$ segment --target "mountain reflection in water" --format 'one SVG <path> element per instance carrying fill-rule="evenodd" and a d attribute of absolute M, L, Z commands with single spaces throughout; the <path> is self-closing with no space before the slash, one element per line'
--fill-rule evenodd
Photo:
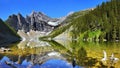
<path fill-rule="evenodd" d="M 20 62 L 19 64 L 18 61 L 14 62 L 10 60 L 11 59 L 5 56 L 0 60 L 0 68 L 74 68 L 72 66 L 73 65 L 64 60 L 58 59 L 52 59 L 48 60 L 42 64 L 35 64 L 27 58 L 22 60 L 21 64 Z M 77 66 L 75 68 L 83 68 L 78 66 Z"/>
<path fill-rule="evenodd" d="M 5 68 L 1 66 L 5 66 L 8 68 L 12 66 L 12 67 L 16 67 L 27 68 L 25 67 L 34 68 L 74 68 L 83 68 L 81 67 L 90 68 L 108 68 L 112 67 L 114 68 L 118 68 L 120 67 L 120 63 L 119 59 L 118 61 L 114 63 L 114 62 L 110 60 L 111 55 L 114 54 L 114 57 L 120 58 L 120 43 L 109 43 L 89 42 L 82 42 L 74 40 L 70 41 L 63 41 L 66 43 L 59 43 L 53 40 L 46 40 L 48 41 L 41 42 L 43 43 L 38 45 L 40 46 L 37 46 L 33 44 L 29 44 L 29 46 L 26 45 L 30 42 L 26 41 L 23 42 L 23 41 L 18 44 L 14 44 L 16 45 L 10 47 L 11 51 L 11 52 L 0 53 L 0 65 L 1 67 L 0 68 Z M 104 57 L 103 50 L 107 53 L 107 60 L 103 61 L 100 60 Z M 46 44 L 50 45 L 48 47 Z M 44 44 L 46 45 L 45 46 L 43 46 Z M 30 43 L 32 43 L 31 41 Z"/>

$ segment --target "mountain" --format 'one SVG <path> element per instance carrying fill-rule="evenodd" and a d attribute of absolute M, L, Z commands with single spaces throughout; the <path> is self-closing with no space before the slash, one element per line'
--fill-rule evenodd
<path fill-rule="evenodd" d="M 120 7 L 120 1 L 118 0 L 109 0 L 111 1 L 103 2 L 100 6 L 99 4 L 96 8 L 92 9 L 94 8 L 84 11 L 76 12 L 71 15 L 64 20 L 64 21 L 62 22 L 67 23 L 63 25 L 51 32 L 50 35 L 49 35 L 44 38 L 48 37 L 46 38 L 52 38 L 56 37 L 65 32 L 67 31 L 65 30 L 70 30 L 67 32 L 69 32 L 73 40 L 74 39 L 78 39 L 82 41 L 119 41 L 120 39 L 120 11 L 119 13 Z"/>
<path fill-rule="evenodd" d="M 0 46 L 2 46 L 6 44 L 18 41 L 20 41 L 20 37 L 16 34 L 18 33 L 14 33 L 16 32 L 5 23 L 0 19 Z"/>
<path fill-rule="evenodd" d="M 17 31 L 20 30 L 24 30 L 25 32 L 29 32 L 30 30 L 34 30 L 47 32 L 52 30 L 54 27 L 58 26 L 58 24 L 54 26 L 54 25 L 47 23 L 49 22 L 53 22 L 54 23 L 58 21 L 60 19 L 55 19 L 51 18 L 40 12 L 35 12 L 33 11 L 29 16 L 27 15 L 25 19 L 19 12 L 18 15 L 12 14 L 14 15 L 9 16 L 9 17 L 6 21 L 7 23 Z"/>
<path fill-rule="evenodd" d="M 87 10 L 76 12 L 73 13 L 73 12 L 68 13 L 68 15 L 64 17 L 61 17 L 63 18 L 59 20 L 62 20 L 60 26 L 52 31 L 49 35 L 42 37 L 40 37 L 40 39 L 45 38 L 54 38 L 58 36 L 60 37 L 58 38 L 62 37 L 66 38 L 63 36 L 66 36 L 66 34 L 71 35 L 69 34 L 70 32 L 73 28 L 71 26 L 75 23 L 71 22 L 75 19 L 77 19 L 77 18 L 82 16 L 86 14 L 90 11 L 92 10 L 90 9 Z M 63 21 L 63 19 L 64 19 L 64 20 Z"/>

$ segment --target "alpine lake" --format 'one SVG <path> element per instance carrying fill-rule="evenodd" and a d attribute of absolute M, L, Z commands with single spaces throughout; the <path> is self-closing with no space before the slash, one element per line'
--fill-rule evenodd
<path fill-rule="evenodd" d="M 0 68 L 120 68 L 120 43 L 118 42 L 82 42 L 75 40 L 46 40 L 48 41 L 43 41 L 37 42 L 37 44 L 33 41 L 29 42 L 27 41 L 23 41 L 12 44 L 11 43 L 9 47 L 1 47 L 0 52 Z"/>

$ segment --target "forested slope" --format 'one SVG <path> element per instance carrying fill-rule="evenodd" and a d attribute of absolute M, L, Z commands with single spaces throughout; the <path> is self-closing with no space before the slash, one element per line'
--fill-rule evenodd
<path fill-rule="evenodd" d="M 0 19 L 0 45 L 1 47 L 4 43 L 5 46 L 5 44 L 15 42 L 20 40 L 20 38 L 14 30 L 5 23 Z"/>
<path fill-rule="evenodd" d="M 101 41 L 99 40 L 103 41 L 105 40 L 110 41 L 114 41 L 118 40 L 116 41 L 120 40 L 120 0 L 112 0 L 110 1 L 104 2 L 100 5 L 99 5 L 94 9 L 92 9 L 92 10 L 88 12 L 83 15 L 80 15 L 79 12 L 74 13 L 71 17 L 68 17 L 66 22 L 68 22 L 67 25 L 68 23 L 69 27 L 72 27 L 72 31 L 71 29 L 70 33 L 72 37 L 72 38 L 77 39 L 91 41 Z M 69 28 L 67 27 L 66 29 L 66 26 L 61 26 L 61 29 L 60 27 L 51 33 L 49 36 L 54 37 L 58 35 L 67 29 Z M 63 29 L 65 30 L 62 30 Z"/>

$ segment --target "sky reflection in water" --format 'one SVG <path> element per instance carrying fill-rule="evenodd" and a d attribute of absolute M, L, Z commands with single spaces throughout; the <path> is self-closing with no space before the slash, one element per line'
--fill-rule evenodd
<path fill-rule="evenodd" d="M 16 47 L 14 48 L 13 49 L 10 55 L 14 56 L 14 57 L 18 58 L 18 54 L 19 56 L 20 54 L 22 57 L 21 63 L 19 64 L 15 63 L 17 59 L 16 59 L 12 57 L 12 59 L 15 59 L 13 60 L 8 59 L 11 58 L 11 57 L 7 55 L 7 58 L 3 52 L 0 57 L 1 57 L 0 66 L 9 66 L 4 63 L 4 62 L 6 59 L 6 61 L 13 63 L 14 63 L 15 66 L 25 68 L 29 66 L 29 67 L 36 68 L 73 68 L 72 66 L 72 62 L 74 58 L 76 61 L 76 65 L 79 65 L 74 68 L 87 67 L 97 67 L 99 68 L 104 67 L 108 67 L 112 66 L 115 67 L 115 68 L 120 66 L 119 64 L 120 62 L 119 60 L 117 63 L 111 63 L 110 59 L 109 59 L 112 53 L 114 53 L 114 56 L 118 58 L 120 58 L 120 46 L 119 48 L 120 43 L 107 43 L 91 42 L 85 42 L 73 41 L 69 41 L 71 42 L 63 41 L 67 44 L 61 43 L 59 43 L 55 41 L 45 41 L 51 46 L 47 46 L 37 47 L 31 49 L 30 45 L 29 47 L 26 46 L 26 42 L 24 45 L 20 43 L 21 44 L 16 44 L 15 45 Z M 47 55 L 48 56 L 48 53 L 51 53 L 56 52 L 60 54 L 61 56 L 65 58 L 65 60 L 53 57 L 53 58 L 41 63 L 37 63 L 43 57 Z M 27 55 L 31 55 L 32 54 L 36 54 L 37 56 L 33 58 L 36 62 L 35 64 L 30 60 L 26 59 L 26 56 Z M 105 50 L 107 54 L 107 60 L 108 58 L 107 62 L 106 60 L 107 64 L 105 63 L 101 63 L 101 59 L 104 57 L 103 50 Z M 22 47 L 26 49 L 19 49 L 19 47 L 21 48 Z M 48 58 L 50 57 L 46 57 L 45 58 L 45 59 Z M 4 68 L 5 67 L 0 67 L 0 68 Z M 18 47 L 16 46 L 17 45 L 18 45 Z M 22 55 L 25 55 L 25 56 L 23 56 Z M 33 44 L 32 46 L 34 46 Z M 4 59 L 5 59 L 4 61 L 3 59 Z M 14 54 L 16 55 L 13 55 Z M 15 62 L 12 62 L 13 61 Z"/>
<path fill-rule="evenodd" d="M 47 61 L 41 65 L 37 64 L 36 65 L 32 65 L 32 62 L 28 61 L 26 60 L 28 59 L 23 60 L 22 64 L 17 64 L 16 62 L 10 61 L 10 59 L 8 57 L 4 56 L 0 61 L 0 68 L 12 68 L 13 66 L 19 68 L 73 68 L 71 64 L 64 60 L 56 59 L 52 59 Z M 7 64 L 5 63 L 8 62 L 12 64 L 13 65 Z M 77 66 L 74 68 L 83 68 L 81 67 Z"/>

